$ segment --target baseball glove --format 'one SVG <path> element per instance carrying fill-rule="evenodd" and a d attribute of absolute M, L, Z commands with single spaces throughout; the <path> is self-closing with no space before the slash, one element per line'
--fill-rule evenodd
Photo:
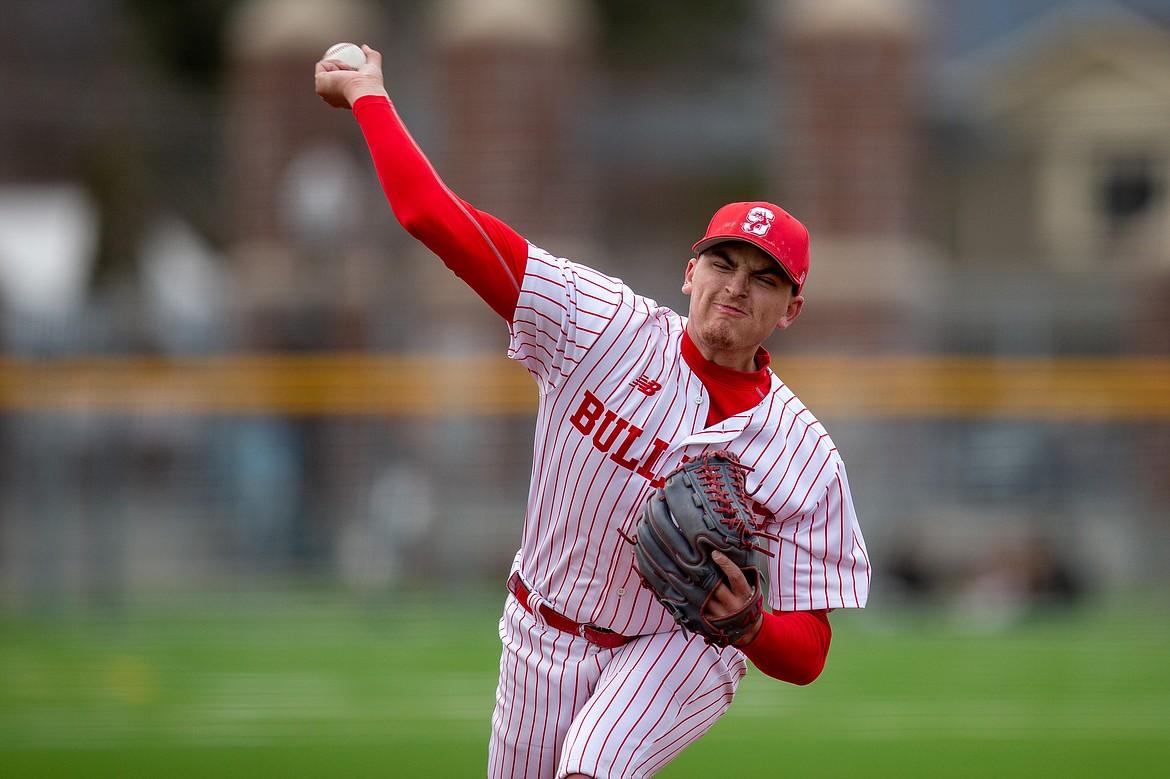
<path fill-rule="evenodd" d="M 703 636 L 708 643 L 723 647 L 740 639 L 753 628 L 760 617 L 763 597 L 757 554 L 764 551 L 754 540 L 764 534 L 756 527 L 745 488 L 745 468 L 733 453 L 722 451 L 707 453 L 675 469 L 647 500 L 634 535 L 635 559 L 644 584 L 650 589 L 684 630 Z M 742 611 L 716 620 L 705 609 L 714 589 L 725 580 L 722 569 L 710 557 L 718 549 L 743 570 L 752 591 L 752 599 Z"/>

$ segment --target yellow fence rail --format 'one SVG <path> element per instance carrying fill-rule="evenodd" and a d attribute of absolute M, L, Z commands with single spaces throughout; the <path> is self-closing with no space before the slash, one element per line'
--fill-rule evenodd
<path fill-rule="evenodd" d="M 354 353 L 227 355 L 192 358 L 88 357 L 46 359 L 0 358 L 0 412 L 33 414 L 236 415 L 240 414 L 413 416 L 529 414 L 535 409 L 537 390 L 523 368 L 498 355 L 437 356 Z M 857 356 L 823 355 L 777 356 L 776 368 L 795 391 L 820 416 L 879 418 L 1000 418 L 1069 420 L 1170 420 L 1170 359 L 1131 357 L 1091 359 L 1001 358 L 905 355 Z"/>

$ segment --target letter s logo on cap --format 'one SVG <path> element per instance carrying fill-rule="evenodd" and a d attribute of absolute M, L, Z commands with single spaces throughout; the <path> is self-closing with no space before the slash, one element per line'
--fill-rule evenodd
<path fill-rule="evenodd" d="M 757 206 L 750 209 L 746 215 L 745 220 L 741 226 L 741 230 L 746 233 L 750 233 L 761 237 L 766 235 L 769 231 L 775 218 L 774 212 L 769 209 Z"/>

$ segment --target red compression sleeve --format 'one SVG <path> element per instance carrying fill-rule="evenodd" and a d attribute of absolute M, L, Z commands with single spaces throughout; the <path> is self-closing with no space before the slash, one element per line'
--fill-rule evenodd
<path fill-rule="evenodd" d="M 769 676 L 797 685 L 807 685 L 816 679 L 824 668 L 831 639 L 831 631 L 826 610 L 796 612 L 764 613 L 764 622 L 758 635 L 751 643 L 741 649 L 758 669 Z"/>
<path fill-rule="evenodd" d="M 519 294 L 528 254 L 526 241 L 503 222 L 471 206 L 448 189 L 412 137 L 388 100 L 380 96 L 364 96 L 355 101 L 353 112 L 367 142 L 379 180 L 392 211 L 404 229 L 433 252 L 503 318 L 511 322 Z"/>

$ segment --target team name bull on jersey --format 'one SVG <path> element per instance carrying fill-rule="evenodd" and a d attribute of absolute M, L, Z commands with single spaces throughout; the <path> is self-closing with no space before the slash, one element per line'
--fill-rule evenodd
<path fill-rule="evenodd" d="M 585 436 L 589 436 L 594 447 L 601 452 L 608 453 L 612 461 L 646 479 L 655 487 L 663 486 L 663 477 L 655 477 L 655 465 L 670 445 L 656 436 L 648 444 L 643 430 L 606 407 L 596 395 L 586 389 L 583 399 L 570 419 L 570 423 Z"/>

